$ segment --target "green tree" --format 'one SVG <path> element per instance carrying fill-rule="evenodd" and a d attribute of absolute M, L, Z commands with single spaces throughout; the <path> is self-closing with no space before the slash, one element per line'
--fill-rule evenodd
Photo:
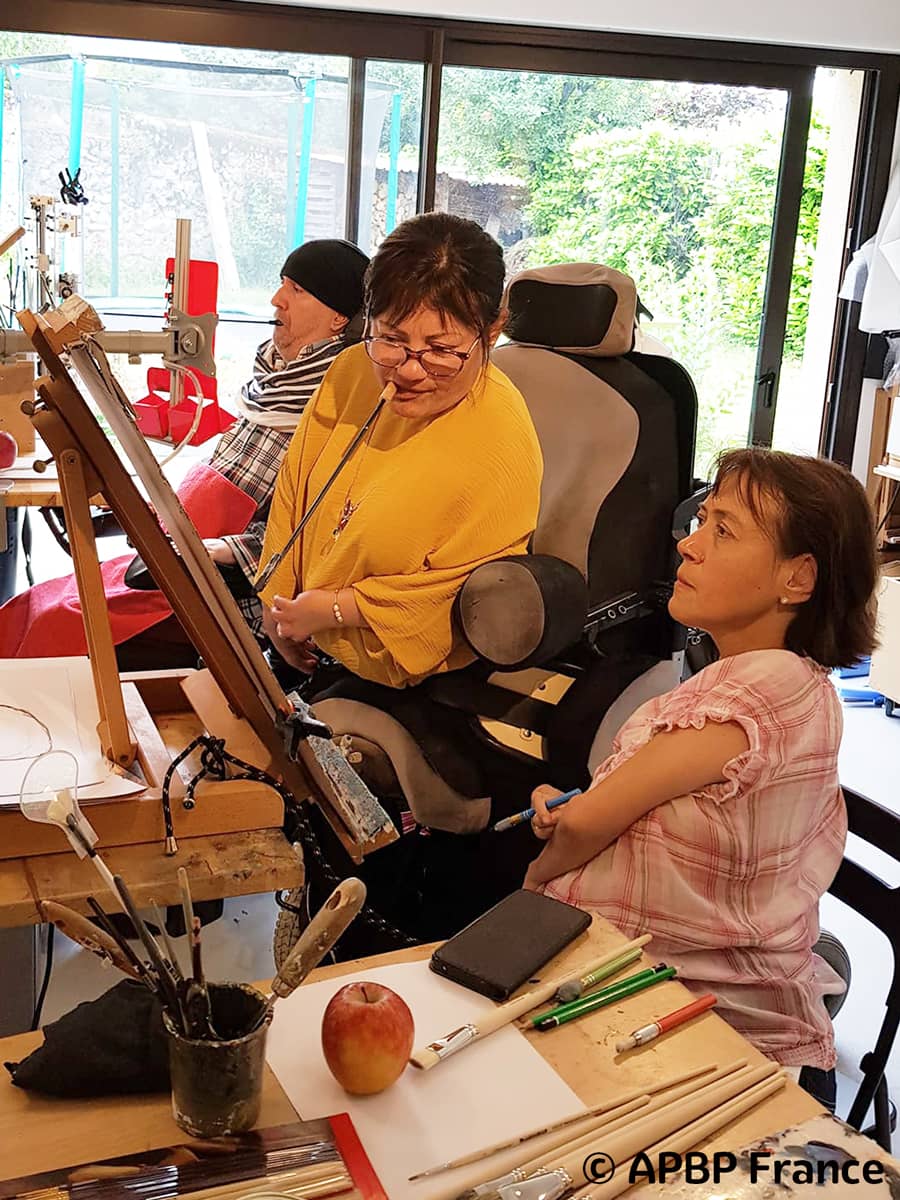
<path fill-rule="evenodd" d="M 697 219 L 708 205 L 708 187 L 712 164 L 708 137 L 704 132 L 654 122 L 638 130 L 619 128 L 578 137 L 567 152 L 553 159 L 534 193 L 527 213 L 537 238 L 532 255 L 540 262 L 587 258 L 624 270 L 645 261 L 667 269 L 676 280 L 687 274 L 698 249 Z"/>
<path fill-rule="evenodd" d="M 735 146 L 721 161 L 714 181 L 712 202 L 698 225 L 702 240 L 713 249 L 714 263 L 731 316 L 730 337 L 749 346 L 757 343 L 762 316 L 780 153 L 780 136 L 768 130 L 761 138 Z M 811 122 L 795 250 L 785 343 L 785 353 L 796 358 L 803 354 L 827 155 L 828 127 L 815 115 Z"/>

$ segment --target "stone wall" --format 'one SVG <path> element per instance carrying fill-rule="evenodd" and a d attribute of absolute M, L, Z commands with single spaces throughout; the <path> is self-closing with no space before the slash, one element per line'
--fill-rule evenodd
<path fill-rule="evenodd" d="M 435 207 L 473 220 L 480 224 L 506 248 L 516 245 L 526 234 L 523 211 L 528 199 L 528 189 L 522 185 L 495 183 L 476 184 L 439 172 L 436 182 Z M 398 223 L 416 213 L 417 172 L 399 171 L 396 217 Z M 372 222 L 372 240 L 375 245 L 384 237 L 387 200 L 387 170 L 379 168 L 376 172 L 376 180 Z"/>

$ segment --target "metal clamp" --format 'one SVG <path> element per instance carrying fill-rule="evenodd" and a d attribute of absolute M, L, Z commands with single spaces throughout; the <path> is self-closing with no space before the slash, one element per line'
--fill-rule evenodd
<path fill-rule="evenodd" d="M 213 337 L 218 319 L 216 314 L 189 315 L 173 307 L 169 313 L 166 330 L 175 332 L 174 345 L 168 357 L 170 361 L 178 365 L 190 367 L 212 377 L 216 375 L 216 367 L 211 349 Z"/>
<path fill-rule="evenodd" d="M 466 1024 L 447 1035 L 429 1044 L 426 1048 L 436 1054 L 439 1059 L 443 1059 L 463 1048 L 470 1043 L 477 1037 L 478 1031 L 474 1024 Z"/>

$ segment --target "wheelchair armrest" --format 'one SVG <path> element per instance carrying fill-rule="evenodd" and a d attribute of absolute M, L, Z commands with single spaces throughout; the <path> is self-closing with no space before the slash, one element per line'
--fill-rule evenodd
<path fill-rule="evenodd" d="M 549 555 L 518 555 L 486 563 L 472 572 L 460 590 L 456 603 L 456 616 L 460 627 L 471 648 L 495 669 L 516 670 L 546 662 L 577 641 L 583 632 L 588 607 L 587 585 L 581 573 L 569 563 Z"/>

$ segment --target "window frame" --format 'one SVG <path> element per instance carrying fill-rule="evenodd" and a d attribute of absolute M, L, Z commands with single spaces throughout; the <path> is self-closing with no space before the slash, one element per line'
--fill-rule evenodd
<path fill-rule="evenodd" d="M 814 74 L 817 66 L 866 70 L 847 232 L 847 257 L 874 233 L 887 191 L 900 93 L 900 55 L 799 46 L 404 16 L 224 0 L 204 0 L 174 5 L 168 0 L 35 0 L 2 19 L 9 31 L 49 33 L 345 56 L 350 59 L 345 235 L 352 240 L 358 229 L 362 128 L 366 61 L 411 61 L 424 63 L 418 211 L 434 208 L 442 74 L 444 65 L 658 79 L 780 88 L 788 94 L 764 308 L 748 437 L 755 444 L 771 444 L 798 222 Z M 838 301 L 822 435 L 822 452 L 849 464 L 853 451 L 868 338 L 857 329 L 858 307 L 852 302 Z"/>

